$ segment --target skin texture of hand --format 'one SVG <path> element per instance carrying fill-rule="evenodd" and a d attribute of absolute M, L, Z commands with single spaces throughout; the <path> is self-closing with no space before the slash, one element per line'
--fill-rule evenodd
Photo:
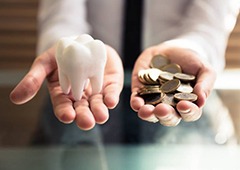
<path fill-rule="evenodd" d="M 75 121 L 79 128 L 85 130 L 89 130 L 93 128 L 96 123 L 101 124 L 105 123 L 109 119 L 109 114 L 108 109 L 113 109 L 117 105 L 119 101 L 119 97 L 123 87 L 123 69 L 121 60 L 118 54 L 110 47 L 106 45 L 107 51 L 107 61 L 105 69 L 104 77 L 104 81 L 103 88 L 101 93 L 95 95 L 91 95 L 91 89 L 90 84 L 85 90 L 83 96 L 81 100 L 76 102 L 73 99 L 71 95 L 66 95 L 63 93 L 59 84 L 57 69 L 57 66 L 54 54 L 55 54 L 55 48 L 53 47 L 48 50 L 44 53 L 36 58 L 32 65 L 31 69 L 25 76 L 19 84 L 13 90 L 10 95 L 11 101 L 16 104 L 23 104 L 27 102 L 33 98 L 36 94 L 40 88 L 44 80 L 47 79 L 47 84 L 53 107 L 54 112 L 56 116 L 61 122 L 66 123 L 70 123 Z"/>
<path fill-rule="evenodd" d="M 132 93 L 130 103 L 133 110 L 137 112 L 139 117 L 144 120 L 152 122 L 156 122 L 159 121 L 162 125 L 167 126 L 174 126 L 178 125 L 181 120 L 188 122 L 195 121 L 201 117 L 202 113 L 202 109 L 205 103 L 207 98 L 212 90 L 216 79 L 216 74 L 212 67 L 205 61 L 203 61 L 198 57 L 196 53 L 190 50 L 167 45 L 165 44 L 159 44 L 161 45 L 151 47 L 147 49 L 140 55 L 135 64 L 134 69 L 132 75 Z M 165 104 L 161 103 L 154 107 L 153 105 L 145 104 L 143 99 L 136 94 L 138 90 L 142 85 L 138 79 L 138 71 L 142 69 L 147 69 L 153 56 L 158 54 L 162 54 L 168 57 L 172 63 L 176 63 L 180 65 L 184 73 L 195 75 L 197 80 L 193 92 L 198 95 L 198 99 L 195 104 L 187 101 L 180 101 L 176 106 L 178 114 L 172 106 Z"/>

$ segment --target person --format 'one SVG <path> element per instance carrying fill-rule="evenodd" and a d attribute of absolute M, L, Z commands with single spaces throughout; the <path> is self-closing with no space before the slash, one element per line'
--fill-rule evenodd
<path fill-rule="evenodd" d="M 122 53 L 122 32 L 124 2 L 120 0 L 69 0 L 41 0 L 39 14 L 39 31 L 38 56 L 33 63 L 31 69 L 10 94 L 11 101 L 16 104 L 22 104 L 32 99 L 38 91 L 45 79 L 47 79 L 47 84 L 55 115 L 60 122 L 69 123 L 75 121 L 78 127 L 83 130 L 90 130 L 94 128 L 95 124 L 104 124 L 109 118 L 109 109 L 113 109 L 118 105 L 122 90 L 124 87 L 124 71 L 121 59 Z M 144 1 L 144 6 L 142 40 L 142 51 L 136 59 L 132 72 L 130 102 L 131 108 L 136 112 L 141 120 L 152 122 L 158 120 L 162 125 L 169 126 L 177 126 L 181 120 L 188 122 L 192 122 L 198 120 L 202 115 L 203 107 L 213 88 L 217 72 L 223 70 L 224 66 L 224 55 L 229 34 L 234 26 L 238 12 L 237 1 L 222 0 L 220 4 L 218 0 L 182 0 L 178 1 L 153 0 L 149 1 Z M 59 38 L 65 36 L 78 35 L 87 33 L 107 44 L 107 63 L 105 68 L 104 85 L 101 93 L 95 95 L 91 95 L 90 88 L 86 89 L 83 97 L 80 101 L 74 102 L 69 95 L 63 94 L 59 85 L 57 73 L 57 67 L 54 54 L 55 50 L 54 45 Z M 156 106 L 144 104 L 143 99 L 138 96 L 137 92 L 141 85 L 137 76 L 139 70 L 149 68 L 149 64 L 152 57 L 157 54 L 162 54 L 167 56 L 171 62 L 179 64 L 182 68 L 184 72 L 195 75 L 197 79 L 194 89 L 194 93 L 198 95 L 198 99 L 196 103 L 184 101 L 179 102 L 176 107 L 177 111 L 169 105 L 161 103 Z M 123 61 L 127 62 L 126 56 Z"/>

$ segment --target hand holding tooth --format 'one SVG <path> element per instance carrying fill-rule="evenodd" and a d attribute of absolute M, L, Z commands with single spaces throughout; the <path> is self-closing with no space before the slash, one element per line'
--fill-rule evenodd
<path fill-rule="evenodd" d="M 91 84 L 92 90 L 92 94 L 100 93 L 103 85 L 104 70 L 106 63 L 107 57 L 106 52 L 106 48 L 103 42 L 99 40 L 94 40 L 90 35 L 84 34 L 77 37 L 66 37 L 59 40 L 56 47 L 56 59 L 58 67 L 59 81 L 61 87 L 64 93 L 68 95 L 71 90 L 74 100 L 77 101 L 82 98 L 82 94 L 84 89 L 87 85 L 88 80 L 89 78 Z"/>
<path fill-rule="evenodd" d="M 121 59 L 120 57 L 114 49 L 98 40 L 95 40 L 88 35 L 83 35 L 78 37 L 67 37 L 58 42 L 58 49 L 56 53 L 56 45 L 50 48 L 40 55 L 36 57 L 29 71 L 13 90 L 10 95 L 11 101 L 16 104 L 23 104 L 29 101 L 37 94 L 45 79 L 47 80 L 47 85 L 53 108 L 55 115 L 61 122 L 68 123 L 75 121 L 79 128 L 86 130 L 92 129 L 96 123 L 101 124 L 105 123 L 108 119 L 109 115 L 108 109 L 114 109 L 118 103 L 120 94 L 123 87 L 123 69 Z M 81 97 L 83 92 L 84 86 L 89 78 L 91 83 L 84 91 L 84 97 Z M 69 93 L 71 90 L 76 101 L 72 101 L 72 96 L 63 94 L 65 93 Z M 94 93 L 98 93 L 95 95 L 91 95 Z M 58 77 L 58 72 L 61 74 Z"/>

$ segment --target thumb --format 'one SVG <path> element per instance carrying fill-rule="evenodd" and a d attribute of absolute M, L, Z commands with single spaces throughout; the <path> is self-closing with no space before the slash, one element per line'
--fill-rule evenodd
<path fill-rule="evenodd" d="M 13 103 L 18 104 L 23 104 L 27 102 L 33 98 L 36 95 L 40 88 L 43 82 L 45 77 L 42 75 L 38 73 L 41 72 L 34 68 L 32 68 L 19 83 L 12 91 L 10 94 L 10 99 Z"/>
<path fill-rule="evenodd" d="M 10 99 L 13 103 L 18 104 L 23 104 L 27 102 L 33 98 L 36 95 L 48 74 L 50 74 L 55 68 L 56 70 L 56 64 L 55 59 L 53 53 L 54 49 L 50 49 L 45 53 L 36 58 L 30 70 L 25 76 L 13 90 L 10 94 Z"/>

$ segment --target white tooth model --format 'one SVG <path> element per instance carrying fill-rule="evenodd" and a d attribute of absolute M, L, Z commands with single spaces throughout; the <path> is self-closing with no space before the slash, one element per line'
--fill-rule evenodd
<path fill-rule="evenodd" d="M 92 89 L 92 93 L 95 94 L 101 92 L 102 86 L 103 86 L 104 70 L 106 64 L 107 56 L 106 52 L 106 48 L 103 42 L 99 40 L 94 40 L 90 35 L 84 34 L 77 37 L 65 37 L 60 39 L 57 44 L 56 49 L 56 54 L 55 54 L 58 67 L 59 80 L 61 88 L 65 94 L 69 94 L 71 90 L 74 100 L 77 101 L 81 99 L 85 87 L 87 86 L 88 80 L 90 80 L 91 85 Z"/>

